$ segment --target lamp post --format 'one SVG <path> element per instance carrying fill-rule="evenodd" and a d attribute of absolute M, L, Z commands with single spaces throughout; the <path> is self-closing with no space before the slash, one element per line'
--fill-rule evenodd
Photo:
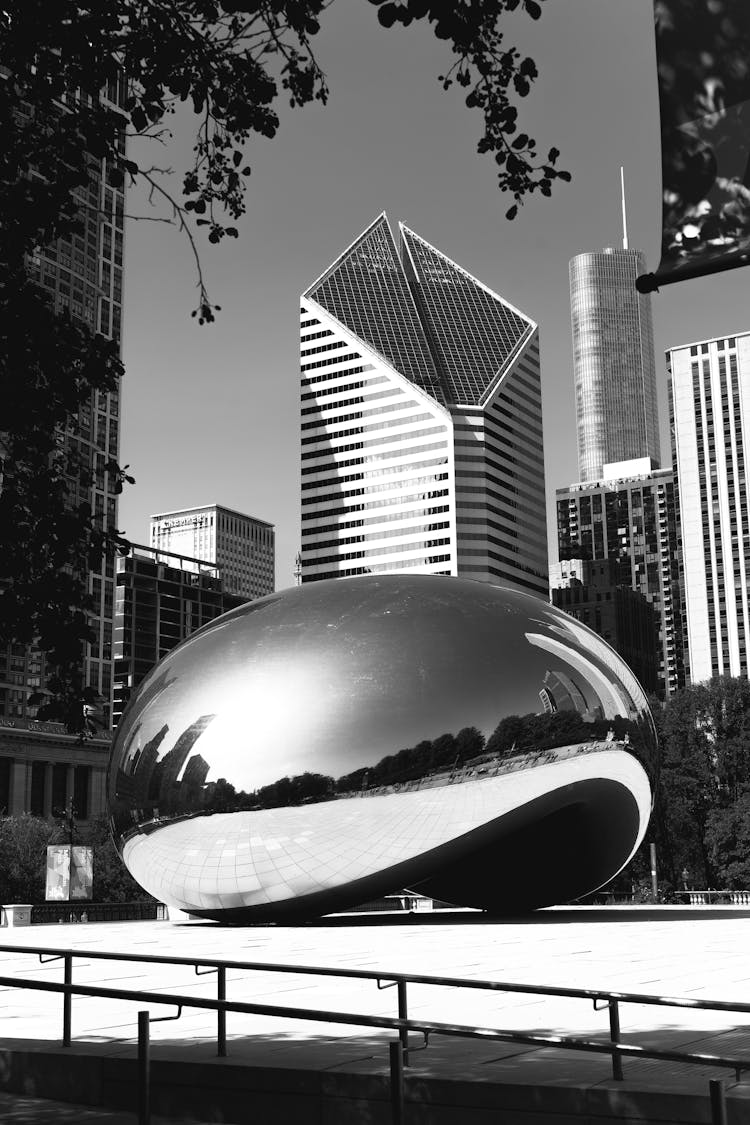
<path fill-rule="evenodd" d="M 65 845 L 68 851 L 68 869 L 67 892 L 63 901 L 71 901 L 70 889 L 73 866 L 73 850 L 75 839 L 75 807 L 72 800 L 68 800 L 62 813 L 59 809 L 53 809 L 53 814 L 58 820 L 58 824 L 65 834 Z"/>

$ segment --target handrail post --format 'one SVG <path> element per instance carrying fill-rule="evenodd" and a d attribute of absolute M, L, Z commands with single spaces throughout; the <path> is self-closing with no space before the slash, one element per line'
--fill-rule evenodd
<path fill-rule="evenodd" d="M 620 1038 L 620 1030 L 619 1009 L 618 1002 L 613 999 L 609 999 L 609 1008 L 610 1037 L 613 1044 L 619 1042 Z M 623 1080 L 622 1056 L 616 1048 L 612 1049 L 612 1063 L 613 1079 L 619 1081 Z"/>
<path fill-rule="evenodd" d="M 392 1125 L 404 1125 L 404 1086 L 403 1063 L 403 1050 L 401 1040 L 389 1042 L 390 1082 L 390 1090 L 392 1113 Z"/>
<path fill-rule="evenodd" d="M 72 1016 L 72 992 L 68 987 L 63 994 L 63 1047 L 71 1047 Z M 72 953 L 64 953 L 64 983 L 67 987 L 72 985 Z"/>
<path fill-rule="evenodd" d="M 149 1011 L 138 1011 L 138 1125 L 150 1125 L 150 1042 Z"/>
<path fill-rule="evenodd" d="M 226 1039 L 226 1009 L 219 1009 L 217 1012 L 217 1052 L 218 1056 L 223 1058 L 227 1056 Z M 217 972 L 217 999 L 220 1001 L 226 1001 L 226 966 L 219 966 Z"/>
<path fill-rule="evenodd" d="M 724 1083 L 720 1080 L 709 1080 L 709 1092 L 711 1112 L 711 1125 L 727 1125 L 727 1113 Z"/>
<path fill-rule="evenodd" d="M 407 992 L 407 981 L 398 979 L 397 984 L 398 1014 L 400 1020 L 408 1020 Z M 402 1051 L 402 1060 L 404 1066 L 408 1066 L 409 1062 L 408 1039 L 408 1028 L 403 1027 L 399 1029 L 399 1038 Z"/>

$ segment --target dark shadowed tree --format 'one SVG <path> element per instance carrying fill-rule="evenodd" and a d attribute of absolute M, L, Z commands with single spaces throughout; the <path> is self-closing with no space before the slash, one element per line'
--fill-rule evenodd
<path fill-rule="evenodd" d="M 745 678 L 724 676 L 675 692 L 663 706 L 652 699 L 652 708 L 661 750 L 661 767 L 650 834 L 657 844 L 660 868 L 674 886 L 682 886 L 685 871 L 691 886 L 718 886 L 731 876 L 736 886 L 745 861 L 750 859 L 750 850 L 743 852 L 749 841 L 741 826 L 750 785 L 750 686 Z"/>
<path fill-rule="evenodd" d="M 705 836 L 709 814 L 717 804 L 717 785 L 712 761 L 713 751 L 705 713 L 705 694 L 701 686 L 684 689 L 670 697 L 663 709 L 654 712 L 661 749 L 661 767 L 654 812 L 656 839 L 661 867 L 666 871 L 671 882 L 676 885 L 681 872 L 686 869 L 690 872 L 693 885 L 702 886 L 714 885 L 714 870 L 708 852 Z"/>
<path fill-rule="evenodd" d="M 27 814 L 0 818 L 0 904 L 44 902 L 46 877 L 46 849 L 55 830 L 55 823 Z"/>
<path fill-rule="evenodd" d="M 214 243 L 236 236 L 250 170 L 245 149 L 253 134 L 273 138 L 279 125 L 278 106 L 286 100 L 292 107 L 328 99 L 325 78 L 311 47 L 322 17 L 334 19 L 335 6 L 323 0 L 121 0 L 86 6 L 74 0 L 7 0 L 0 9 L 0 397 L 0 643 L 39 641 L 56 673 L 43 714 L 83 730 L 80 647 L 92 637 L 88 625 L 87 567 L 126 546 L 115 527 L 105 525 L 76 491 L 86 479 L 75 450 L 60 440 L 66 423 L 96 390 L 112 390 L 121 372 L 116 346 L 78 321 L 56 315 L 43 292 L 27 278 L 27 264 L 36 250 L 79 232 L 92 168 L 103 169 L 111 186 L 143 181 L 168 212 L 147 217 L 174 222 L 194 251 L 198 298 L 193 314 L 201 323 L 212 321 L 218 308 L 208 297 L 199 252 L 199 235 Z M 455 5 L 436 0 L 372 1 L 382 28 L 421 23 L 447 44 L 453 59 L 439 83 L 465 91 L 465 101 L 484 121 L 477 148 L 494 157 L 500 189 L 512 195 L 509 219 L 532 192 L 550 195 L 553 181 L 571 177 L 556 167 L 557 149 L 539 156 L 537 142 L 520 128 L 517 108 L 537 77 L 536 64 L 503 39 L 503 16 L 517 9 L 538 20 L 543 0 L 477 0 Z M 183 102 L 195 116 L 196 134 L 191 165 L 178 170 L 178 187 L 165 176 L 171 116 Z M 132 479 L 113 460 L 104 468 L 119 487 Z M 137 138 L 144 157 L 130 157 L 125 141 Z"/>
<path fill-rule="evenodd" d="M 489 738 L 486 745 L 487 752 L 501 756 L 516 751 L 520 752 L 526 748 L 524 741 L 525 731 L 525 718 L 517 715 L 511 715 L 503 718 Z"/>
<path fill-rule="evenodd" d="M 461 728 L 455 738 L 457 758 L 459 762 L 464 762 L 481 754 L 485 747 L 485 740 L 484 736 L 475 726 Z"/>
<path fill-rule="evenodd" d="M 93 847 L 93 901 L 98 902 L 122 902 L 153 901 L 152 897 L 134 880 L 122 861 L 113 842 L 107 819 L 103 817 L 94 821 L 82 835 L 82 842 Z"/>
<path fill-rule="evenodd" d="M 750 886 L 750 792 L 746 792 L 729 806 L 715 809 L 709 814 L 706 831 L 707 849 L 719 884 L 722 888 L 747 890 Z"/>

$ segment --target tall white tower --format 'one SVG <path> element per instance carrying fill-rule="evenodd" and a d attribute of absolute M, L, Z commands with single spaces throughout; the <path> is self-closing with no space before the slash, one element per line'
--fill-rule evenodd
<path fill-rule="evenodd" d="M 650 457 L 653 468 L 660 465 L 660 456 L 652 318 L 650 297 L 637 293 L 635 279 L 647 269 L 643 253 L 627 248 L 627 229 L 624 224 L 624 249 L 607 248 L 598 252 L 579 254 L 571 260 L 569 268 L 578 448 L 579 480 L 588 481 L 600 479 L 604 465 Z"/>
<path fill-rule="evenodd" d="M 670 375 L 670 400 L 674 463 L 677 471 L 682 542 L 681 561 L 689 680 L 696 684 L 719 674 L 748 676 L 748 640 L 750 636 L 750 617 L 748 609 L 748 585 L 750 581 L 750 501 L 746 471 L 750 448 L 750 332 L 737 336 L 707 340 L 670 349 L 666 354 Z"/>

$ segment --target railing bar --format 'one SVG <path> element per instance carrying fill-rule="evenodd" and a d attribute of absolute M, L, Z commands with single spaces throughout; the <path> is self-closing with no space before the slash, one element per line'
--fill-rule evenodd
<path fill-rule="evenodd" d="M 68 989 L 75 995 L 121 999 L 214 1010 L 220 1010 L 367 1027 L 378 1027 L 460 1037 L 523 1043 L 528 1045 L 551 1046 L 611 1055 L 613 1047 L 622 1055 L 643 1058 L 750 1070 L 750 1059 L 733 1059 L 722 1056 L 683 1053 L 608 1041 L 595 1041 L 562 1036 L 540 1036 L 499 1029 L 440 1023 L 365 1014 L 271 1005 L 237 1001 L 223 1001 L 175 994 L 163 996 L 142 990 L 129 991 L 89 985 L 68 986 L 62 983 L 25 980 L 13 980 L 13 987 L 42 991 L 62 992 Z M 0 986 L 10 979 L 0 977 Z"/>
<path fill-rule="evenodd" d="M 397 990 L 398 1016 L 406 1024 L 408 1020 L 407 993 L 407 986 L 405 981 L 397 981 Z M 403 1026 L 399 1033 L 400 1046 L 402 1051 L 401 1060 L 402 1066 L 408 1066 L 409 1059 L 408 1052 L 408 1026 Z"/>
<path fill-rule="evenodd" d="M 711 1112 L 711 1121 L 712 1125 L 727 1125 L 727 1113 L 725 1093 L 725 1088 L 722 1080 L 709 1080 L 709 1096 Z"/>
<path fill-rule="evenodd" d="M 72 1034 L 72 989 L 67 987 L 63 996 L 63 1047 L 70 1047 Z M 64 959 L 64 986 L 72 986 L 72 954 L 68 953 Z"/>
<path fill-rule="evenodd" d="M 150 954 L 114 954 L 110 952 L 87 950 L 81 955 L 91 959 L 128 961 L 163 964 L 220 967 L 299 975 L 328 976 L 352 979 L 402 981 L 409 983 L 453 987 L 588 999 L 614 1000 L 624 1003 L 750 1013 L 750 1002 L 715 1001 L 684 997 L 658 996 L 647 994 L 529 984 L 491 980 L 340 968 L 324 966 L 282 965 L 275 963 L 229 960 L 212 960 L 204 958 L 168 957 Z M 47 953 L 63 956 L 71 950 L 43 947 L 0 946 L 0 952 Z"/>
<path fill-rule="evenodd" d="M 403 1125 L 404 1119 L 404 1096 L 403 1051 L 401 1042 L 397 1040 L 389 1043 L 390 1095 L 391 1093 L 392 1125 Z"/>
<path fill-rule="evenodd" d="M 138 1011 L 138 1125 L 150 1125 L 151 1118 L 150 1113 L 150 1018 L 149 1011 Z"/>
<path fill-rule="evenodd" d="M 227 1053 L 226 1036 L 226 1008 L 217 1010 L 217 1051 L 218 1057 L 226 1057 Z M 217 999 L 220 1001 L 226 1001 L 226 968 L 219 967 L 217 973 Z"/>
<path fill-rule="evenodd" d="M 621 1031 L 620 1030 L 619 1011 L 617 1001 L 610 1001 L 609 1008 L 610 1038 L 613 1044 L 619 1043 Z M 612 1060 L 613 1080 L 618 1081 L 623 1080 L 622 1056 L 620 1052 L 613 1046 L 612 1055 Z"/>

